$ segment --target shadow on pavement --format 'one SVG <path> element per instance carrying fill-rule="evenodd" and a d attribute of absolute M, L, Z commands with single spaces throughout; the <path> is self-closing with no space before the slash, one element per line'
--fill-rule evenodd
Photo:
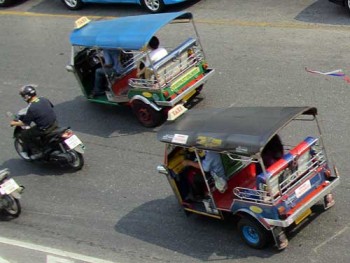
<path fill-rule="evenodd" d="M 55 110 L 58 116 L 59 124 L 62 127 L 69 126 L 74 131 L 80 132 L 96 136 L 108 138 L 124 136 L 146 132 L 151 132 L 155 130 L 151 128 L 146 128 L 141 125 L 133 113 L 130 107 L 124 106 L 117 106 L 107 105 L 89 102 L 85 97 L 79 96 L 72 100 L 55 105 Z"/>
<path fill-rule="evenodd" d="M 347 9 L 343 6 L 337 5 L 326 0 L 319 0 L 314 3 L 305 9 L 294 18 L 299 21 L 311 23 L 327 24 L 334 25 L 350 25 L 350 15 Z"/>
<path fill-rule="evenodd" d="M 176 202 L 174 197 L 171 196 L 164 199 L 160 199 L 148 202 L 135 209 L 117 222 L 114 229 L 118 232 L 163 248 L 203 261 L 214 260 L 237 259 L 250 257 L 265 258 L 269 258 L 278 252 L 271 246 L 263 250 L 259 250 L 251 249 L 241 241 L 239 235 L 236 230 L 236 224 L 232 218 L 222 221 L 192 214 L 188 218 Z"/>
<path fill-rule="evenodd" d="M 66 174 L 77 173 L 77 171 L 74 171 L 68 167 L 62 167 L 58 165 L 53 163 L 35 162 L 30 162 L 24 161 L 19 157 L 14 159 L 10 159 L 3 162 L 0 169 L 8 168 L 10 172 L 12 177 L 15 178 L 21 176 L 33 175 L 33 174 L 41 176 L 57 176 Z"/>

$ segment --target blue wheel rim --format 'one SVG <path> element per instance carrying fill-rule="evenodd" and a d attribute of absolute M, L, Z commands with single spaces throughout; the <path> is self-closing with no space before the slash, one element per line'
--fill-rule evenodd
<path fill-rule="evenodd" d="M 242 228 L 242 232 L 244 237 L 249 243 L 254 244 L 258 244 L 260 240 L 259 234 L 258 233 L 255 228 L 254 228 L 250 226 L 243 226 Z"/>

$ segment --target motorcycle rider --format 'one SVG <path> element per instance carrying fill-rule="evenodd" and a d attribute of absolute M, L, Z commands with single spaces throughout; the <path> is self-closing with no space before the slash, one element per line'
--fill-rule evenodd
<path fill-rule="evenodd" d="M 25 85 L 20 88 L 19 94 L 28 104 L 25 115 L 18 120 L 12 120 L 10 124 L 12 126 L 29 126 L 33 123 L 36 124 L 28 129 L 23 129 L 21 132 L 21 138 L 25 144 L 29 145 L 28 149 L 23 149 L 27 153 L 31 159 L 36 159 L 40 157 L 41 153 L 34 154 L 29 150 L 34 148 L 38 148 L 36 143 L 34 139 L 41 136 L 45 135 L 49 133 L 58 127 L 57 122 L 57 118 L 55 113 L 53 109 L 53 104 L 47 99 L 43 97 L 38 97 L 35 89 L 35 85 Z"/>

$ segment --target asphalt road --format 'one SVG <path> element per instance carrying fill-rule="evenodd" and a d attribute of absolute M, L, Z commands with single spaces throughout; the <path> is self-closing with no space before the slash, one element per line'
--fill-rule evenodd
<path fill-rule="evenodd" d="M 18 219 L 0 222 L 0 262 L 100 262 L 96 259 L 114 262 L 196 262 L 206 261 L 227 262 L 350 262 L 348 246 L 350 240 L 349 199 L 350 180 L 348 176 L 350 137 L 348 130 L 350 119 L 349 115 L 350 85 L 340 78 L 309 74 L 304 67 L 322 71 L 341 69 L 350 76 L 349 56 L 350 17 L 344 8 L 322 1 L 253 0 L 249 1 L 229 0 L 204 0 L 178 6 L 170 10 L 188 10 L 194 13 L 201 38 L 210 65 L 216 69 L 216 74 L 207 84 L 203 92 L 203 100 L 195 107 L 204 108 L 226 106 L 252 106 L 256 105 L 299 106 L 310 105 L 318 107 L 323 126 L 325 140 L 329 154 L 337 165 L 343 181 L 335 192 L 336 206 L 315 218 L 292 237 L 288 248 L 280 253 L 271 247 L 261 251 L 250 249 L 240 241 L 233 221 L 222 222 L 197 216 L 186 217 L 179 207 L 165 178 L 156 173 L 156 166 L 163 161 L 163 145 L 156 140 L 157 129 L 142 128 L 128 109 L 91 104 L 83 98 L 73 76 L 64 70 L 71 54 L 68 37 L 77 16 L 86 15 L 93 17 L 136 15 L 145 13 L 140 7 L 131 5 L 89 6 L 78 12 L 67 11 L 58 0 L 29 0 L 10 8 L 0 10 L 0 103 L 1 168 L 8 167 L 17 181 L 27 187 L 22 199 L 23 211 Z M 62 126 L 70 125 L 86 145 L 85 167 L 75 174 L 56 167 L 26 163 L 19 159 L 13 147 L 12 130 L 8 125 L 7 111 L 14 112 L 25 105 L 18 95 L 18 88 L 25 83 L 37 83 L 40 95 L 50 98 L 54 102 Z M 179 32 L 169 32 L 161 38 L 171 43 Z"/>

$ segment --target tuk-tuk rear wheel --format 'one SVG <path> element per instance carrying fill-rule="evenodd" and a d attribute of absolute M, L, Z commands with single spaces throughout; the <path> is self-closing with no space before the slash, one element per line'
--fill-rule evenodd
<path fill-rule="evenodd" d="M 156 126 L 162 121 L 163 117 L 163 111 L 157 111 L 150 106 L 141 101 L 136 100 L 132 102 L 132 109 L 137 118 L 142 125 L 146 127 L 154 127 Z"/>
<path fill-rule="evenodd" d="M 260 249 L 264 248 L 267 244 L 269 237 L 268 232 L 264 229 L 262 225 L 254 220 L 246 217 L 243 217 L 238 223 L 237 228 L 238 226 L 238 231 L 243 241 L 249 246 L 256 249 Z"/>
<path fill-rule="evenodd" d="M 77 10 L 82 8 L 83 6 L 83 2 L 80 0 L 63 0 L 61 1 L 65 4 L 68 9 L 73 10 Z"/>

